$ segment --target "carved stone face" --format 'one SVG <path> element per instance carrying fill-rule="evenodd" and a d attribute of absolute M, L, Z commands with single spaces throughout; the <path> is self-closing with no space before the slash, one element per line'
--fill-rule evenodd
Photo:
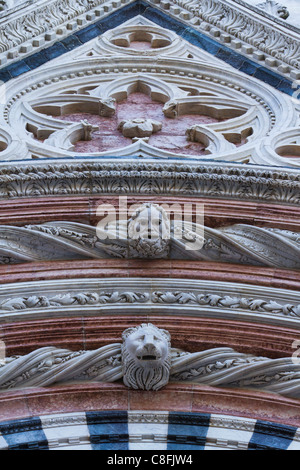
<path fill-rule="evenodd" d="M 168 352 L 168 342 L 165 335 L 157 328 L 151 325 L 143 326 L 132 332 L 126 340 L 126 344 L 127 350 L 131 357 L 134 357 L 137 362 L 143 367 L 151 365 L 155 366 L 163 362 L 167 358 Z"/>
<path fill-rule="evenodd" d="M 144 324 L 135 328 L 130 328 L 123 333 L 122 358 L 123 364 L 124 382 L 129 388 L 148 390 L 157 390 L 168 383 L 170 366 L 170 337 L 168 332 L 158 328 L 151 324 Z"/>

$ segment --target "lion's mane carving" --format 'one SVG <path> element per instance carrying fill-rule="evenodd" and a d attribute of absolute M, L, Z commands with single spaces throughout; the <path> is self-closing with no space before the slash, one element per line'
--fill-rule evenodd
<path fill-rule="evenodd" d="M 123 376 L 124 385 L 134 389 L 151 390 L 155 391 L 160 389 L 169 382 L 169 378 L 171 363 L 171 339 L 169 334 L 166 330 L 160 329 L 149 323 L 125 330 L 122 336 L 123 341 L 122 346 Z"/>

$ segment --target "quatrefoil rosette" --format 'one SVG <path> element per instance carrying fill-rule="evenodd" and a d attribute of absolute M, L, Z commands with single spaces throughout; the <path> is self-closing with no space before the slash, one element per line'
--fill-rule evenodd
<path fill-rule="evenodd" d="M 182 42 L 176 34 L 169 30 L 165 30 L 152 24 L 143 24 L 141 25 L 124 25 L 112 30 L 110 30 L 101 36 L 95 44 L 95 52 L 100 55 L 105 53 L 108 54 L 118 54 L 141 55 L 154 56 L 158 54 L 170 54 L 174 56 L 182 56 L 185 52 L 185 48 L 182 48 Z"/>
<path fill-rule="evenodd" d="M 272 159 L 268 153 L 261 150 L 266 140 L 296 127 L 298 123 L 298 114 L 291 99 L 260 81 L 250 78 L 228 66 L 216 65 L 216 60 L 207 64 L 207 56 L 194 58 L 163 56 L 163 50 L 177 46 L 177 37 L 159 39 L 159 31 L 146 31 L 143 37 L 140 29 L 135 33 L 131 26 L 130 30 L 114 31 L 105 39 L 112 48 L 122 49 L 122 55 L 107 55 L 97 56 L 97 48 L 101 50 L 99 38 L 90 46 L 93 54 L 89 56 L 85 47 L 83 59 L 78 52 L 66 57 L 65 62 L 53 61 L 33 72 L 27 73 L 7 84 L 6 92 L 7 102 L 2 108 L 1 124 L 13 130 L 14 135 L 27 147 L 17 158 L 27 158 L 136 157 L 185 160 L 191 159 L 232 161 L 246 163 L 283 165 L 294 166 L 295 158 L 289 159 L 278 154 Z M 125 115 L 127 119 L 153 119 L 162 123 L 162 128 L 147 139 L 126 139 L 118 128 Z M 159 55 L 140 54 L 120 45 L 124 39 L 125 43 L 144 41 L 158 45 Z M 133 100 L 136 95 L 141 101 L 140 103 Z M 3 152 L 2 160 L 7 159 Z"/>

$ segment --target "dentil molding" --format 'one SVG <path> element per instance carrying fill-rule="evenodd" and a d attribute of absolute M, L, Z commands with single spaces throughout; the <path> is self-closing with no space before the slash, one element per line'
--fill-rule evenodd
<path fill-rule="evenodd" d="M 188 25 L 212 37 L 217 41 L 249 57 L 253 60 L 262 63 L 284 75 L 294 79 L 299 78 L 299 30 L 277 17 L 260 8 L 248 4 L 242 1 L 226 0 L 202 0 L 199 5 L 196 1 L 176 0 L 148 0 L 145 4 L 152 5 L 164 11 Z M 28 55 L 69 35 L 73 32 L 81 29 L 108 15 L 112 11 L 120 9 L 125 4 L 134 3 L 134 0 L 117 0 L 106 2 L 102 0 L 66 0 L 62 4 L 61 0 L 39 1 L 10 2 L 11 9 L 5 8 L 0 19 L 0 31 L 2 30 L 0 45 L 1 54 L 0 59 L 2 65 Z"/>

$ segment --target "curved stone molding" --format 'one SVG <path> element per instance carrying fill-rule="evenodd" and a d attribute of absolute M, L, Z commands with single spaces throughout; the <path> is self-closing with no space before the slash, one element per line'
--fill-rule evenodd
<path fill-rule="evenodd" d="M 251 286 L 240 283 L 219 282 L 210 280 L 196 280 L 172 279 L 171 285 L 167 279 L 154 278 L 150 279 L 138 279 L 138 289 L 136 286 L 137 280 L 133 278 L 127 280 L 110 278 L 100 280 L 92 279 L 82 280 L 78 279 L 68 280 L 67 287 L 63 288 L 60 280 L 43 282 L 20 283 L 2 286 L 0 290 L 0 316 L 7 321 L 26 321 L 31 318 L 40 319 L 50 316 L 59 318 L 66 315 L 72 317 L 82 315 L 112 314 L 119 316 L 131 314 L 136 315 L 162 314 L 167 316 L 176 314 L 181 316 L 233 319 L 240 321 L 260 322 L 298 329 L 300 310 L 300 298 L 297 292 L 278 288 Z"/>
<path fill-rule="evenodd" d="M 299 331 L 296 324 L 285 323 L 269 324 L 264 319 L 260 323 L 248 318 L 247 322 L 242 317 L 238 318 L 228 310 L 227 315 L 214 316 L 201 312 L 198 316 L 192 312 L 187 316 L 185 306 L 182 313 L 172 305 L 170 310 L 156 309 L 152 312 L 144 311 L 143 304 L 138 312 L 133 310 L 127 315 L 126 304 L 123 313 L 118 308 L 118 304 L 113 311 L 99 308 L 99 315 L 86 315 L 84 308 L 82 313 L 75 307 L 73 315 L 69 314 L 68 309 L 62 317 L 57 317 L 55 313 L 49 319 L 38 315 L 34 319 L 18 317 L 9 319 L 1 326 L 2 333 L 1 340 L 6 344 L 6 357 L 24 355 L 41 348 L 51 345 L 61 349 L 68 349 L 74 351 L 97 349 L 101 346 L 118 342 L 124 330 L 135 324 L 150 321 L 161 328 L 168 330 L 171 335 L 174 347 L 184 350 L 197 351 L 219 347 L 227 347 L 244 353 L 273 358 L 291 357 L 296 351 L 294 347 L 295 338 L 299 338 Z"/>
<path fill-rule="evenodd" d="M 191 450 L 299 450 L 299 430 L 297 426 L 281 425 L 275 422 L 260 420 L 256 417 L 250 418 L 228 414 L 190 412 L 173 412 L 152 410 L 138 411 L 112 410 L 96 411 L 42 414 L 34 419 L 17 419 L 1 421 L 0 426 L 2 437 L 0 444 L 0 450 L 100 450 L 109 449 L 116 440 L 120 438 L 120 429 L 124 430 L 122 437 L 123 450 L 135 451 L 139 450 L 168 451 L 170 444 L 173 449 L 180 450 L 182 440 Z M 110 462 L 120 462 L 119 457 L 111 457 Z M 32 434 L 32 440 L 28 443 L 28 433 Z M 190 461 L 187 456 L 186 463 Z"/>
<path fill-rule="evenodd" d="M 178 163 L 156 164 L 150 161 L 141 163 L 137 161 L 130 163 L 99 163 L 82 161 L 76 164 L 71 164 L 66 160 L 62 165 L 54 161 L 50 164 L 38 163 L 34 165 L 27 165 L 16 162 L 13 168 L 4 163 L 0 167 L 0 198 L 22 197 L 79 195 L 104 194 L 177 195 L 211 197 L 218 197 L 251 201 L 299 204 L 300 177 L 296 170 L 274 170 L 263 167 L 247 167 L 243 165 L 215 164 L 192 164 L 178 165 Z"/>
<path fill-rule="evenodd" d="M 168 222 L 168 215 L 162 207 L 151 204 L 143 204 L 141 208 L 149 206 L 147 210 L 147 233 L 131 233 L 131 229 L 138 220 L 145 217 L 143 212 L 136 216 L 136 222 L 132 219 L 119 224 L 117 234 L 115 222 L 108 230 L 96 227 L 70 222 L 52 222 L 47 224 L 22 227 L 1 226 L 0 243 L 0 264 L 14 264 L 19 262 L 93 258 L 159 259 L 158 258 L 205 260 L 248 265 L 266 266 L 290 269 L 299 269 L 300 234 L 284 230 L 255 227 L 249 225 L 239 224 L 219 229 L 214 229 L 176 220 L 168 229 L 164 235 L 154 234 L 155 227 L 152 223 L 152 234 L 149 240 L 148 226 L 151 221 L 151 216 L 155 217 L 155 211 L 159 214 L 158 208 L 164 213 L 164 217 Z"/>
<path fill-rule="evenodd" d="M 280 134 L 270 135 L 262 144 L 258 150 L 258 154 L 264 154 L 265 158 L 270 162 L 282 162 L 284 158 L 284 160 L 289 161 L 293 159 L 294 163 L 293 164 L 294 167 L 299 167 L 300 165 L 299 154 L 300 156 L 300 144 L 299 127 L 295 128 L 292 128 L 287 131 Z"/>
<path fill-rule="evenodd" d="M 9 161 L 19 159 L 19 155 L 22 154 L 24 158 L 29 157 L 27 146 L 22 141 L 22 139 L 18 138 L 13 131 L 9 126 L 0 126 L 0 160 Z"/>
<path fill-rule="evenodd" d="M 177 55 L 183 58 L 187 53 L 183 40 L 173 32 L 169 30 L 164 30 L 141 16 L 138 16 L 133 19 L 128 21 L 117 29 L 109 30 L 99 37 L 94 47 L 95 53 L 103 55 L 124 53 L 132 55 L 143 55 L 152 56 L 164 54 L 165 55 Z"/>
<path fill-rule="evenodd" d="M 294 398 L 300 398 L 300 364 L 290 358 L 272 359 L 239 353 L 229 348 L 218 348 L 200 352 L 190 353 L 171 348 L 169 333 L 150 324 L 143 324 L 126 330 L 123 335 L 123 343 L 105 346 L 94 351 L 73 352 L 52 347 L 39 349 L 25 356 L 6 358 L 5 363 L 0 366 L 0 390 L 5 391 L 13 388 L 42 387 L 61 383 L 87 381 L 112 382 L 122 379 L 127 387 L 142 390 L 158 390 L 170 382 L 191 382 L 220 387 L 255 389 L 275 393 Z"/>
<path fill-rule="evenodd" d="M 205 225 L 214 228 L 242 223 L 254 226 L 269 227 L 276 227 L 280 229 L 296 232 L 300 232 L 300 208 L 295 205 L 279 204 L 269 204 L 241 201 L 230 199 L 213 199 L 180 195 L 172 197 L 166 195 L 148 196 L 128 195 L 127 200 L 128 205 L 147 203 L 151 202 L 162 205 L 166 204 L 169 206 L 176 202 L 183 211 L 186 203 L 191 205 L 191 214 L 196 215 L 197 205 L 203 205 Z M 57 207 L 59 207 L 59 220 L 78 222 L 93 226 L 98 223 L 97 210 L 99 204 L 110 204 L 117 214 L 119 214 L 119 198 L 113 195 L 106 195 L 100 196 L 93 195 L 89 196 L 54 196 L 25 199 L 18 199 L 0 200 L 0 225 L 7 225 L 22 226 L 47 223 L 58 219 Z M 286 215 L 282 219 L 282 212 Z"/>
<path fill-rule="evenodd" d="M 171 383 L 157 393 L 151 391 L 143 393 L 139 391 L 129 390 L 121 384 L 115 383 L 83 383 L 79 385 L 61 385 L 57 387 L 27 389 L 23 391 L 12 390 L 0 394 L 0 407 L 2 420 L 15 420 L 19 418 L 29 418 L 33 416 L 42 416 L 52 414 L 71 412 L 86 412 L 86 404 L 89 399 L 89 410 L 98 412 L 100 408 L 104 413 L 123 410 L 147 410 L 153 413 L 167 410 L 198 413 L 210 413 L 230 416 L 233 414 L 245 418 L 264 421 L 267 416 L 272 416 L 272 422 L 299 428 L 299 400 L 285 397 L 271 393 L 239 389 L 229 389 L 223 388 L 220 394 L 220 388 L 194 384 Z M 13 411 L 10 405 L 14 401 Z"/>
<path fill-rule="evenodd" d="M 2 390 L 18 387 L 47 386 L 60 380 L 59 374 L 63 382 L 68 381 L 68 377 L 72 381 L 84 378 L 93 377 L 97 380 L 107 382 L 118 380 L 122 377 L 122 369 L 120 359 L 120 344 L 106 346 L 94 352 L 75 352 L 49 347 L 35 351 L 27 356 L 14 358 L 8 358 L 6 364 L 0 368 L 0 372 L 2 380 Z M 114 369 L 116 364 L 120 365 Z M 69 374 L 65 369 L 69 369 Z"/>
<path fill-rule="evenodd" d="M 188 381 L 214 386 L 221 386 L 235 388 L 252 388 L 277 393 L 296 398 L 300 398 L 300 385 L 299 364 L 293 362 L 291 358 L 277 359 L 272 360 L 262 357 L 256 357 L 249 355 L 241 355 L 232 350 L 219 348 L 214 350 L 206 351 L 199 353 L 183 354 L 183 356 L 173 361 L 171 370 L 170 381 Z"/>

